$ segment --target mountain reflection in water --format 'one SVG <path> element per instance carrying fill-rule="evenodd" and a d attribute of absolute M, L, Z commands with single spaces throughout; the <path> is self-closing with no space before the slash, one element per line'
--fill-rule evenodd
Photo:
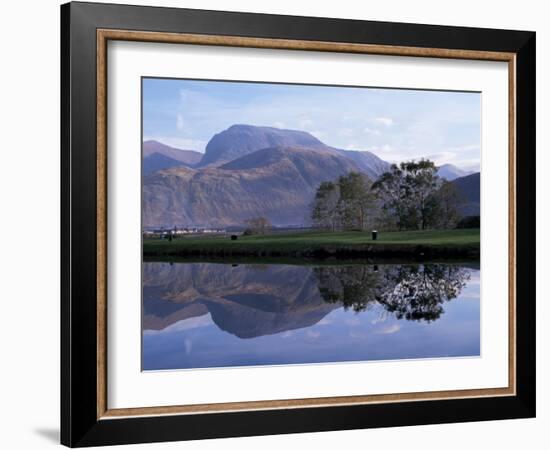
<path fill-rule="evenodd" d="M 143 268 L 143 369 L 148 370 L 350 361 L 479 355 L 479 267 L 474 265 L 443 264 L 381 265 L 354 264 L 313 266 L 272 264 L 244 265 L 208 263 L 144 263 Z"/>

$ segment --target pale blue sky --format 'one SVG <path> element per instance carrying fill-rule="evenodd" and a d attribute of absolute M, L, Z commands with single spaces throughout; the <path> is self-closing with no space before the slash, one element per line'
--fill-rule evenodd
<path fill-rule="evenodd" d="M 438 164 L 451 163 L 468 170 L 479 170 L 480 152 L 480 130 L 481 110 L 479 93 L 315 86 L 233 82 L 157 79 L 145 78 L 143 82 L 143 140 L 153 139 L 178 148 L 203 151 L 209 138 L 234 124 L 247 124 L 301 130 L 309 132 L 327 144 L 339 148 L 371 151 L 383 159 L 392 162 L 425 157 L 432 159 Z"/>

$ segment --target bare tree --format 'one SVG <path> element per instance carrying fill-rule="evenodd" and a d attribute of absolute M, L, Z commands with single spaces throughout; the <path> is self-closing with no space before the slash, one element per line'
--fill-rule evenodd
<path fill-rule="evenodd" d="M 322 182 L 317 191 L 313 203 L 311 216 L 314 225 L 320 228 L 325 228 L 334 231 L 338 224 L 339 217 L 338 204 L 340 196 L 339 185 L 336 183 L 328 181 L 329 182 Z"/>
<path fill-rule="evenodd" d="M 261 216 L 255 217 L 248 219 L 244 221 L 245 223 L 254 234 L 265 234 L 272 226 L 271 222 L 266 217 Z"/>

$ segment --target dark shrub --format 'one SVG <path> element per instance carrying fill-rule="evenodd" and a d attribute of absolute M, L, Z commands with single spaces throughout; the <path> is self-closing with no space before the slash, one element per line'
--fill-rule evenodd
<path fill-rule="evenodd" d="M 463 218 L 457 223 L 456 229 L 470 228 L 480 228 L 480 216 L 467 216 Z"/>
<path fill-rule="evenodd" d="M 249 236 L 254 234 L 254 231 L 250 228 L 246 228 L 243 233 L 244 236 Z"/>

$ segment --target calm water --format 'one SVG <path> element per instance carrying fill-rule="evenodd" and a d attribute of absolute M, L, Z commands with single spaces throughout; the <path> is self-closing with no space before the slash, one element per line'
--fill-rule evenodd
<path fill-rule="evenodd" d="M 271 264 L 267 265 L 199 263 L 145 263 L 143 277 L 143 339 L 142 368 L 148 370 L 377 360 L 392 359 L 474 356 L 480 355 L 479 266 L 474 264 L 354 265 L 307 266 Z"/>

